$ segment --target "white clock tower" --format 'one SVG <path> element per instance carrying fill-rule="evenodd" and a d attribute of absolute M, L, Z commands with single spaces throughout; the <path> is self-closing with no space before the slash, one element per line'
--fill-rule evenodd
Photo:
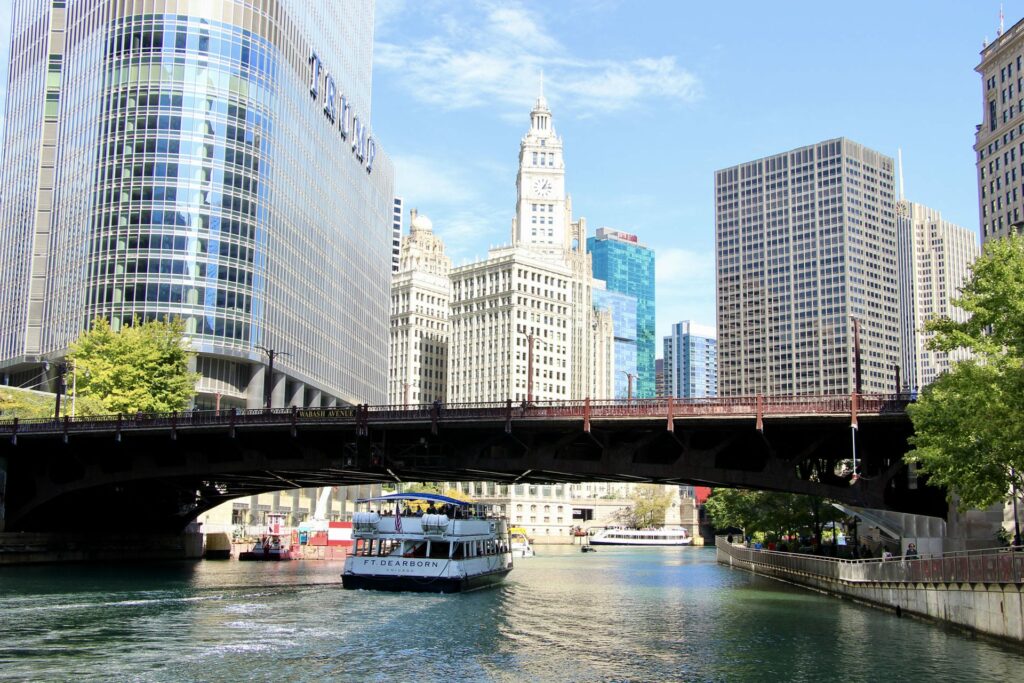
<path fill-rule="evenodd" d="M 554 130 L 551 112 L 542 91 L 532 111 L 530 129 L 521 141 L 519 168 L 516 181 L 517 191 L 516 215 L 513 221 L 512 240 L 514 246 L 531 246 L 560 254 L 571 248 L 570 242 L 569 215 L 564 179 L 563 143 Z"/>

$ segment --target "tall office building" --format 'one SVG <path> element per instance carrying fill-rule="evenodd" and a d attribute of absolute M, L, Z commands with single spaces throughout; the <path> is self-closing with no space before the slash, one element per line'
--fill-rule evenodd
<path fill-rule="evenodd" d="M 0 179 L 0 261 L 4 263 L 3 295 L 0 299 L 0 372 L 6 381 L 19 382 L 38 374 L 44 361 L 60 357 L 82 329 L 101 316 L 116 329 L 135 320 L 180 316 L 197 357 L 199 406 L 260 407 L 267 386 L 275 406 L 381 402 L 385 397 L 394 171 L 369 128 L 374 4 L 372 0 L 302 3 L 279 0 L 144 0 L 59 2 L 20 0 L 15 3 L 5 139 L 7 155 Z M 261 349 L 276 351 L 275 376 L 266 378 L 267 356 Z"/>
<path fill-rule="evenodd" d="M 634 384 L 637 377 L 637 301 L 635 297 L 606 289 L 604 281 L 596 280 L 592 290 L 593 306 L 598 311 L 604 310 L 609 312 L 611 316 L 613 336 L 613 361 L 609 365 L 614 378 L 611 384 L 614 388 L 610 394 L 596 393 L 592 398 L 607 398 L 626 399 L 637 395 Z"/>
<path fill-rule="evenodd" d="M 410 405 L 432 403 L 437 400 L 446 401 L 448 350 L 450 337 L 449 320 L 451 296 L 450 261 L 441 238 L 433 233 L 431 220 L 414 209 L 410 212 L 410 233 L 401 242 L 400 271 L 393 276 L 391 294 L 390 338 L 389 343 L 390 357 L 388 381 L 388 403 L 392 405 Z"/>
<path fill-rule="evenodd" d="M 714 337 L 696 334 L 696 330 L 691 330 L 691 321 L 683 321 L 672 325 L 671 334 L 663 339 L 665 394 L 677 398 L 717 397 L 717 343 Z"/>
<path fill-rule="evenodd" d="M 978 178 L 981 234 L 983 242 L 993 238 L 1005 236 L 1023 221 L 1024 197 L 1024 19 L 1003 33 L 1001 26 L 995 41 L 985 46 L 981 53 L 981 61 L 975 69 L 982 76 L 983 106 L 983 122 L 976 127 L 975 142 L 976 163 Z"/>
<path fill-rule="evenodd" d="M 601 366 L 612 346 L 609 315 L 596 314 L 592 307 L 592 273 L 590 259 L 584 248 L 585 220 L 572 221 L 571 199 L 565 192 L 562 142 L 555 132 L 550 109 L 542 94 L 531 111 L 529 130 L 520 143 L 516 212 L 512 222 L 512 245 L 491 250 L 485 260 L 452 269 L 451 338 L 447 394 L 451 402 L 531 401 L 580 399 L 594 395 L 595 382 L 609 374 Z"/>
<path fill-rule="evenodd" d="M 655 396 L 655 256 L 653 250 L 640 243 L 636 235 L 599 227 L 594 237 L 588 238 L 587 249 L 592 255 L 594 277 L 607 283 L 607 290 L 626 294 L 636 299 L 636 335 L 637 365 L 634 397 L 649 398 Z"/>
<path fill-rule="evenodd" d="M 893 159 L 841 137 L 716 171 L 716 228 L 718 395 L 850 394 L 856 387 L 855 323 L 858 328 L 862 393 L 892 392 L 895 367 L 900 358 Z"/>
<path fill-rule="evenodd" d="M 897 204 L 897 227 L 900 283 L 899 300 L 902 358 L 901 389 L 916 390 L 929 384 L 941 373 L 951 369 L 951 363 L 969 357 L 964 349 L 947 352 L 928 349 L 927 344 L 933 335 L 924 331 L 925 322 L 936 317 L 947 317 L 960 322 L 966 321 L 968 316 L 963 310 L 950 304 L 970 275 L 970 266 L 980 254 L 976 232 L 943 220 L 939 211 L 901 199 Z"/>

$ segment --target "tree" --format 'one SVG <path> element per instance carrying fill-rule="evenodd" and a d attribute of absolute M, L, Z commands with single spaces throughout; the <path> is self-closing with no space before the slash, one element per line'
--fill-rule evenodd
<path fill-rule="evenodd" d="M 716 488 L 705 504 L 705 509 L 719 528 L 740 528 L 745 536 L 759 532 L 778 538 L 788 535 L 802 535 L 808 532 L 819 538 L 826 524 L 843 518 L 842 513 L 821 497 L 779 492 Z"/>
<path fill-rule="evenodd" d="M 645 528 L 663 525 L 665 520 L 666 512 L 672 501 L 672 495 L 664 487 L 651 484 L 642 484 L 637 486 L 631 497 L 633 504 L 618 513 L 619 520 L 625 525 L 632 528 Z"/>
<path fill-rule="evenodd" d="M 1024 487 L 1024 423 L 1020 419 L 1024 406 L 1024 237 L 1016 235 L 987 243 L 983 255 L 973 264 L 971 277 L 953 303 L 969 315 L 966 323 L 943 317 L 927 322 L 926 330 L 934 333 L 928 347 L 945 352 L 963 348 L 975 354 L 972 359 L 960 362 L 922 391 L 918 401 L 907 408 L 915 428 L 907 461 L 919 464 L 931 483 L 947 487 L 966 507 L 983 507 L 1005 500 L 1008 493 Z"/>
<path fill-rule="evenodd" d="M 12 387 L 0 387 L 0 419 L 7 419 L 16 417 L 21 419 L 32 418 L 53 418 L 55 409 L 55 396 L 51 393 L 23 389 Z M 101 415 L 107 412 L 100 400 L 79 396 L 74 402 L 74 411 L 76 416 L 82 416 Z M 69 395 L 61 404 L 61 415 L 71 415 L 73 401 Z"/>
<path fill-rule="evenodd" d="M 72 346 L 68 358 L 77 372 L 77 390 L 79 397 L 94 397 L 100 400 L 108 413 L 171 412 L 186 409 L 194 395 L 199 375 L 187 369 L 191 355 L 184 345 L 184 323 L 179 319 L 141 322 L 137 321 L 115 333 L 105 319 L 97 318 L 90 329 L 82 334 Z"/>

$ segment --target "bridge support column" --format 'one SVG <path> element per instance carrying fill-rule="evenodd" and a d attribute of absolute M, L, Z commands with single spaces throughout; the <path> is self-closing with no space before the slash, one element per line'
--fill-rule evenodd
<path fill-rule="evenodd" d="M 272 380 L 271 403 L 271 408 L 281 408 L 285 407 L 287 377 L 283 374 L 276 373 Z"/>
<path fill-rule="evenodd" d="M 321 399 L 321 406 L 332 408 L 337 407 L 337 398 L 332 396 L 328 396 L 326 400 Z"/>
<path fill-rule="evenodd" d="M 294 382 L 292 390 L 289 394 L 287 407 L 304 407 L 305 391 L 306 387 L 303 382 Z"/>
<path fill-rule="evenodd" d="M 246 391 L 246 409 L 251 410 L 263 408 L 265 406 L 264 391 L 264 380 L 266 371 L 266 367 L 261 363 L 254 363 L 250 365 L 251 372 Z"/>
<path fill-rule="evenodd" d="M 322 394 L 320 390 L 309 387 L 307 387 L 306 397 L 307 395 L 307 406 L 312 408 L 321 407 L 322 403 Z"/>
<path fill-rule="evenodd" d="M 5 531 L 5 524 L 6 512 L 5 503 L 6 489 L 7 467 L 7 459 L 1 456 L 0 457 L 0 532 Z"/>

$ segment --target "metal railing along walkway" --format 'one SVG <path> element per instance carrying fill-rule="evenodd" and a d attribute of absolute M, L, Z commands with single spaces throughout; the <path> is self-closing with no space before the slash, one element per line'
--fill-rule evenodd
<path fill-rule="evenodd" d="M 815 396 L 799 395 L 680 399 L 665 398 L 655 399 L 555 401 L 477 403 L 402 405 L 324 407 L 175 412 L 80 417 L 17 419 L 0 420 L 0 435 L 36 433 L 112 431 L 220 426 L 329 424 L 365 426 L 369 424 L 427 421 L 435 423 L 446 422 L 582 419 L 589 425 L 589 420 L 660 418 L 670 423 L 676 418 L 697 417 L 749 417 L 756 420 L 760 429 L 761 418 L 783 416 L 850 416 L 853 420 L 858 415 L 903 415 L 910 400 L 907 395 L 885 395 Z"/>
<path fill-rule="evenodd" d="M 946 553 L 933 556 L 910 558 L 848 560 L 794 553 L 754 549 L 730 543 L 724 537 L 716 537 L 716 548 L 736 559 L 758 565 L 831 580 L 853 583 L 981 583 L 1024 584 L 1024 549 L 997 548 Z"/>

